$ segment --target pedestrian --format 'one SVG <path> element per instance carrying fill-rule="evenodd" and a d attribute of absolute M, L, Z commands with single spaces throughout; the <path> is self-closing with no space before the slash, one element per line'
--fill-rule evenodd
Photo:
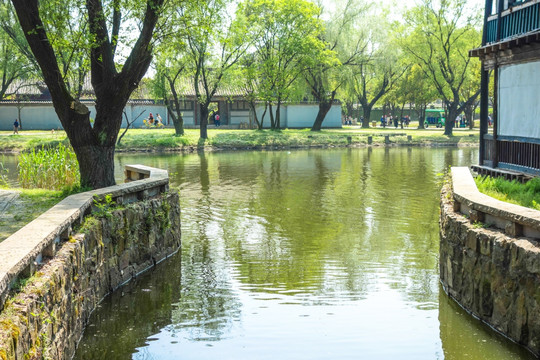
<path fill-rule="evenodd" d="M 492 126 L 492 118 L 491 114 L 489 115 L 488 116 L 488 126 Z"/>
<path fill-rule="evenodd" d="M 164 123 L 162 121 L 162 119 L 161 117 L 158 112 L 156 115 L 156 125 Z"/>
<path fill-rule="evenodd" d="M 18 119 L 15 119 L 14 124 L 13 122 L 13 127 L 14 131 L 13 134 L 18 134 L 19 123 Z"/>
<path fill-rule="evenodd" d="M 153 125 L 154 123 L 154 118 L 152 114 L 153 113 L 149 113 L 149 117 L 148 120 L 149 124 Z"/>
<path fill-rule="evenodd" d="M 219 114 L 215 114 L 215 121 L 216 127 L 219 127 L 220 125 L 220 118 Z"/>

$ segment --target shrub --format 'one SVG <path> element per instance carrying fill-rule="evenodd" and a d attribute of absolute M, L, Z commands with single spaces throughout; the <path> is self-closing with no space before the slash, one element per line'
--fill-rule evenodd
<path fill-rule="evenodd" d="M 24 188 L 38 188 L 54 190 L 61 190 L 72 189 L 79 186 L 80 179 L 79 166 L 75 154 L 72 149 L 61 144 L 56 147 L 47 149 L 43 147 L 39 150 L 34 149 L 30 152 L 20 154 L 18 167 L 19 171 L 18 177 L 20 185 Z"/>

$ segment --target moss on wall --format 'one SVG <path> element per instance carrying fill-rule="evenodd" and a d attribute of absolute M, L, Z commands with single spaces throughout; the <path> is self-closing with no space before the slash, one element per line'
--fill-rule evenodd
<path fill-rule="evenodd" d="M 0 359 L 68 359 L 73 355 L 78 340 L 91 313 L 103 297 L 141 272 L 177 251 L 180 246 L 180 211 L 178 194 L 171 192 L 151 200 L 120 206 L 109 203 L 84 221 L 77 234 L 64 243 L 53 259 L 49 260 L 35 275 L 20 282 L 20 290 L 6 301 L 4 309 L 0 314 Z"/>

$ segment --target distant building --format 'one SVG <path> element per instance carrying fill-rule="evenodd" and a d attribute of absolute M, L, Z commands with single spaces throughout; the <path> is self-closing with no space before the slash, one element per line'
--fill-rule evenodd
<path fill-rule="evenodd" d="M 480 149 L 479 165 L 486 169 L 516 171 L 540 176 L 540 0 L 508 0 L 500 1 L 486 0 L 483 40 L 482 47 L 470 51 L 471 56 L 480 58 L 483 66 L 482 73 Z M 491 112 L 488 105 L 489 91 L 489 80 L 490 72 L 494 78 L 494 90 L 493 107 Z M 489 131 L 489 119 L 493 119 L 493 132 Z"/>
<path fill-rule="evenodd" d="M 39 130 L 62 129 L 61 124 L 54 110 L 51 97 L 45 85 L 38 81 L 18 82 L 12 85 L 9 93 L 13 94 L 10 100 L 0 101 L 0 130 L 12 130 L 14 118 L 20 118 L 23 130 Z M 211 109 L 219 112 L 221 125 L 231 128 L 255 128 L 254 115 L 241 91 L 230 87 L 224 87 L 218 91 L 212 100 Z M 140 128 L 144 126 L 143 120 L 147 118 L 149 113 L 159 113 L 166 125 L 172 125 L 172 119 L 169 115 L 167 107 L 161 102 L 153 100 L 146 89 L 138 89 L 132 97 L 138 97 L 127 102 L 122 127 L 126 126 L 126 117 L 130 122 L 134 120 L 133 127 Z M 318 111 L 318 103 L 307 101 L 284 103 L 281 110 L 281 128 L 304 128 L 312 126 Z M 185 128 L 198 128 L 200 124 L 200 113 L 193 86 L 184 84 L 178 92 L 181 98 L 180 106 Z M 342 126 L 341 117 L 341 103 L 336 102 L 328 114 L 323 124 L 323 128 L 337 128 Z M 95 116 L 95 106 L 92 89 L 89 80 L 81 88 L 81 102 L 89 108 L 91 118 Z M 259 103 L 256 107 L 258 118 L 261 119 L 265 106 Z M 270 128 L 270 120 L 268 112 L 263 122 L 265 128 Z M 214 127 L 213 123 L 209 121 L 209 128 Z"/>

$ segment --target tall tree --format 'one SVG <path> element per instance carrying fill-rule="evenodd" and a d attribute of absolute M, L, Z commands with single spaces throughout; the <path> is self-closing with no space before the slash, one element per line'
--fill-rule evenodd
<path fill-rule="evenodd" d="M 148 0 L 143 2 L 84 0 L 85 11 L 78 0 L 66 1 L 11 0 L 29 45 L 42 71 L 45 82 L 51 94 L 55 110 L 77 156 L 81 175 L 81 185 L 96 188 L 114 185 L 114 155 L 116 141 L 122 121 L 122 112 L 131 94 L 147 71 L 152 58 L 152 38 L 165 0 Z M 71 91 L 66 80 L 67 72 L 61 66 L 65 47 L 73 47 L 74 52 L 81 43 L 71 44 L 60 40 L 68 27 L 79 31 L 90 43 L 82 42 L 91 71 L 91 81 L 96 99 L 96 113 L 94 122 L 90 122 L 90 110 L 77 99 L 76 92 Z M 120 45 L 127 47 L 135 40 L 123 64 L 119 65 L 115 56 Z M 124 28 L 130 35 L 124 38 L 119 34 Z M 74 12 L 66 14 L 64 10 L 68 7 Z M 130 37 L 137 33 L 136 38 Z"/>
<path fill-rule="evenodd" d="M 359 104 L 361 104 L 363 111 L 363 117 L 362 128 L 369 128 L 369 124 L 371 117 L 371 112 L 373 108 L 382 97 L 389 91 L 390 91 L 396 82 L 407 70 L 407 66 L 399 61 L 396 53 L 390 52 L 388 48 L 380 48 L 368 54 L 366 58 L 357 66 L 351 78 L 353 82 L 352 88 Z"/>
<path fill-rule="evenodd" d="M 204 139 L 208 138 L 207 129 L 210 103 L 217 92 L 224 78 L 233 66 L 237 64 L 250 45 L 250 41 L 246 34 L 247 23 L 238 11 L 235 18 L 230 15 L 230 0 L 208 0 L 190 3 L 178 10 L 180 13 L 178 17 L 185 28 L 189 28 L 185 35 L 185 41 L 187 45 L 188 73 L 193 75 L 193 85 L 199 106 L 200 128 L 200 137 Z"/>
<path fill-rule="evenodd" d="M 386 93 L 391 90 L 397 80 L 403 75 L 407 68 L 400 51 L 395 45 L 395 34 L 394 29 L 388 18 L 388 12 L 373 8 L 372 17 L 363 21 L 359 30 L 363 31 L 366 43 L 364 50 L 355 65 L 346 70 L 347 83 L 346 88 L 351 92 L 362 107 L 363 117 L 362 128 L 368 128 L 371 118 L 371 112 L 373 108 Z"/>
<path fill-rule="evenodd" d="M 322 22 L 319 17 L 320 9 L 311 2 L 304 0 L 248 0 L 240 5 L 240 9 L 245 15 L 250 27 L 250 33 L 254 43 L 253 50 L 258 80 L 257 85 L 260 98 L 267 103 L 270 114 L 271 129 L 281 129 L 280 109 L 284 101 L 288 100 L 294 90 L 293 86 L 307 67 L 309 58 L 324 50 L 324 44 L 321 40 Z M 275 113 L 272 109 L 275 104 Z"/>
<path fill-rule="evenodd" d="M 343 70 L 343 66 L 353 66 L 358 64 L 367 47 L 367 42 L 362 31 L 356 25 L 366 13 L 367 6 L 355 0 L 346 0 L 344 4 L 339 4 L 325 24 L 326 26 L 320 37 L 324 42 L 324 47 L 310 58 L 309 64 L 304 73 L 304 77 L 310 89 L 311 93 L 319 105 L 319 111 L 310 131 L 320 131 L 325 118 L 333 104 L 339 89 L 347 79 Z"/>
<path fill-rule="evenodd" d="M 406 15 L 406 22 L 410 30 L 407 37 L 402 40 L 403 47 L 417 62 L 426 77 L 430 79 L 447 108 L 447 117 L 445 125 L 445 135 L 452 135 L 452 131 L 456 118 L 467 106 L 476 101 L 480 91 L 479 87 L 465 98 L 462 90 L 470 78 L 468 74 L 472 67 L 480 66 L 478 59 L 473 59 L 468 56 L 468 50 L 477 47 L 481 41 L 480 33 L 477 28 L 479 23 L 479 12 L 470 9 L 466 0 L 422 0 L 421 4 L 409 11 Z"/>

